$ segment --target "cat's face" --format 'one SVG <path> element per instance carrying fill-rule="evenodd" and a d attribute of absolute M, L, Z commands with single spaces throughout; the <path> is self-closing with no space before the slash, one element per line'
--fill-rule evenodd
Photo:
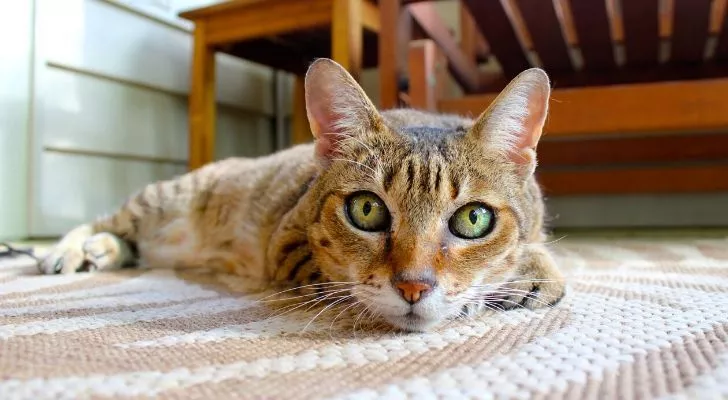
<path fill-rule="evenodd" d="M 439 149 L 435 146 L 415 146 L 405 140 L 393 144 L 386 141 L 368 143 L 331 164 L 321 178 L 323 193 L 317 222 L 310 228 L 310 237 L 317 263 L 331 280 L 345 282 L 355 282 L 354 295 L 371 309 L 396 326 L 409 329 L 423 329 L 461 312 L 464 306 L 485 290 L 477 285 L 504 281 L 511 273 L 515 263 L 508 259 L 514 255 L 519 234 L 516 211 L 509 200 L 514 194 L 508 189 L 519 184 L 507 174 L 499 175 L 488 172 L 500 167 L 492 160 L 469 162 L 473 149 L 467 149 L 468 143 L 463 134 L 451 133 L 457 136 Z M 406 282 L 413 282 L 426 286 L 408 288 Z M 365 168 L 342 158 L 364 163 Z"/>
<path fill-rule="evenodd" d="M 523 214 L 517 199 L 532 168 L 532 155 L 518 153 L 518 162 L 513 162 L 511 153 L 504 155 L 503 146 L 483 146 L 484 130 L 493 129 L 485 118 L 473 123 L 466 119 L 439 117 L 410 111 L 397 111 L 381 115 L 367 105 L 355 102 L 353 110 L 342 110 L 341 104 L 324 104 L 336 119 L 334 124 L 324 118 L 315 119 L 316 106 L 309 98 L 309 113 L 318 142 L 316 147 L 324 167 L 314 189 L 319 200 L 314 221 L 309 229 L 309 237 L 316 262 L 330 281 L 353 282 L 352 294 L 375 314 L 380 315 L 391 324 L 407 330 L 424 330 L 461 313 L 464 307 L 482 296 L 490 285 L 497 285 L 512 276 L 524 227 Z M 342 72 L 328 64 L 321 68 L 329 75 Z M 359 111 L 361 116 L 355 123 L 342 119 L 354 116 Z M 347 81 L 344 90 L 358 87 Z M 328 127 L 317 132 L 316 125 Z M 336 130 L 335 136 L 323 136 Z"/>

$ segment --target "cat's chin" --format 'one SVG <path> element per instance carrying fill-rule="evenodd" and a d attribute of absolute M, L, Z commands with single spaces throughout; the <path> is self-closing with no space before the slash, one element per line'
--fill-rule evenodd
<path fill-rule="evenodd" d="M 397 328 L 410 332 L 426 332 L 440 324 L 441 320 L 440 319 L 436 319 L 424 317 L 415 313 L 410 312 L 408 314 L 396 316 L 388 315 L 384 315 L 385 320 L 390 324 Z"/>

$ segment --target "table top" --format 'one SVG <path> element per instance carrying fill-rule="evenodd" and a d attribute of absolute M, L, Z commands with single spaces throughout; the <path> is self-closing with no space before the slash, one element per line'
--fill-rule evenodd
<path fill-rule="evenodd" d="M 229 0 L 223 2 L 201 7 L 190 9 L 182 12 L 178 15 L 182 18 L 190 20 L 196 20 L 214 15 L 224 14 L 233 11 L 239 10 L 259 3 L 270 2 L 292 1 L 290 0 Z M 422 0 L 403 0 L 402 4 L 418 2 Z M 378 0 L 364 0 L 374 3 L 378 3 Z M 312 1 L 310 0 L 294 0 L 297 1 Z"/>
<path fill-rule="evenodd" d="M 322 28 L 318 29 L 309 29 L 303 32 L 298 32 L 270 37 L 255 39 L 224 46 L 219 49 L 221 52 L 274 68 L 299 75 L 304 74 L 310 64 L 315 58 L 326 57 L 331 57 L 331 33 L 330 28 Z M 378 63 L 378 38 L 376 34 L 365 31 L 363 38 L 363 50 L 362 67 L 367 68 L 377 67 Z"/>
<path fill-rule="evenodd" d="M 317 26 L 292 29 L 281 33 L 246 39 L 236 40 L 213 46 L 217 51 L 225 53 L 270 67 L 299 75 L 304 74 L 313 59 L 321 57 L 331 57 L 332 48 L 331 33 L 331 25 Z M 180 13 L 180 17 L 196 22 L 201 20 L 214 21 L 209 23 L 218 23 L 230 25 L 231 15 L 238 13 L 247 13 L 253 11 L 267 15 L 266 10 L 261 7 L 265 4 L 275 5 L 280 13 L 281 3 L 290 2 L 295 2 L 299 9 L 303 0 L 233 0 Z M 378 34 L 365 26 L 362 47 L 362 67 L 367 68 L 378 66 Z M 305 0 L 309 4 L 318 8 L 327 6 L 324 3 L 336 0 Z M 371 6 L 368 11 L 370 17 L 377 14 L 372 14 Z M 247 19 L 250 20 L 252 14 L 247 14 Z"/>

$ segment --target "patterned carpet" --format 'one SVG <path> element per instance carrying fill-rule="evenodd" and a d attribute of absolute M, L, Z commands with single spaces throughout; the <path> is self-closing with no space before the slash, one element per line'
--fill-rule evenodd
<path fill-rule="evenodd" d="M 175 273 L 171 271 L 133 271 L 65 276 L 36 276 L 26 259 L 0 260 L 0 399 L 162 398 L 177 399 L 250 399 L 497 398 L 527 399 L 656 398 L 718 399 L 728 397 L 728 240 L 714 239 L 564 240 L 552 246 L 570 280 L 569 294 L 557 307 L 537 312 L 518 310 L 449 323 L 433 333 L 400 335 L 369 324 L 365 316 L 343 310 L 321 312 L 321 308 L 293 310 L 293 304 L 275 307 L 244 292 L 251 289 L 237 278 L 201 273 Z"/>

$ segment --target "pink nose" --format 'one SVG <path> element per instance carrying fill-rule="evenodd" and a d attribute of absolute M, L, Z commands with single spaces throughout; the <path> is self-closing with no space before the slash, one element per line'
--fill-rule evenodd
<path fill-rule="evenodd" d="M 411 304 L 415 304 L 423 297 L 432 289 L 431 285 L 427 283 L 414 281 L 404 281 L 395 285 L 399 290 L 401 295 L 405 300 Z"/>

